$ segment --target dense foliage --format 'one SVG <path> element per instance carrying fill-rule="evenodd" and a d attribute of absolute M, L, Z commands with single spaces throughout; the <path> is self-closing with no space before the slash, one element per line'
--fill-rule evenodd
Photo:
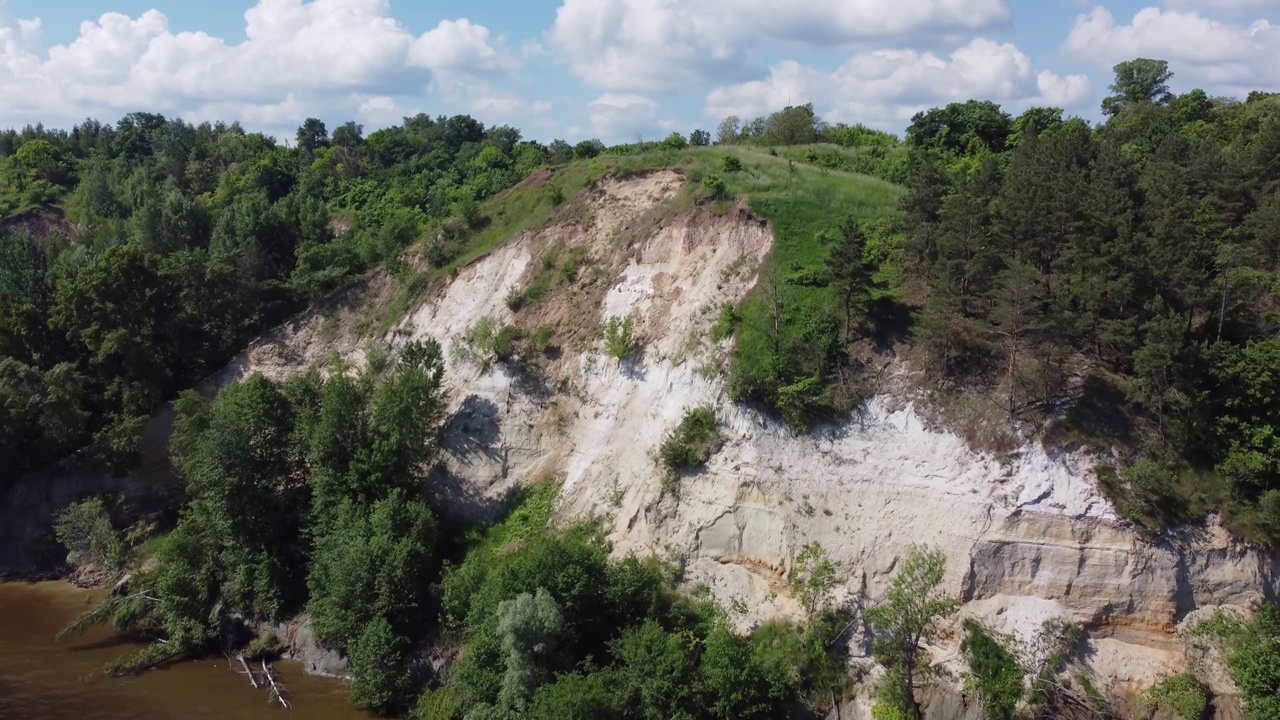
<path fill-rule="evenodd" d="M 1247 618 L 1233 612 L 1224 611 L 1192 627 L 1192 635 L 1206 638 L 1218 648 L 1232 679 L 1241 692 L 1246 720 L 1260 720 L 1280 716 L 1280 653 L 1275 649 L 1280 643 L 1280 606 L 1269 601 Z M 1192 706 L 1186 696 L 1195 692 L 1184 681 L 1165 692 L 1155 692 L 1152 699 L 1164 702 L 1172 701 Z M 1196 684 L 1202 696 L 1204 690 Z"/>
<path fill-rule="evenodd" d="M 1110 477 L 1112 496 L 1127 517 L 1154 528 L 1224 509 L 1239 529 L 1273 539 L 1280 528 L 1280 466 L 1276 466 L 1280 398 L 1275 287 L 1280 277 L 1275 229 L 1280 202 L 1280 96 L 1253 94 L 1246 102 L 1207 98 L 1201 90 L 1174 97 L 1162 87 L 1168 73 L 1138 61 L 1120 65 L 1109 120 L 1097 127 L 1036 107 L 1015 120 L 990 103 L 966 103 L 918 115 L 907 137 L 913 149 L 910 193 L 904 202 L 910 264 L 926 287 L 914 334 L 929 353 L 941 386 L 967 392 L 989 390 L 1011 422 L 1066 410 L 1065 436 L 1117 445 L 1149 463 Z"/>
<path fill-rule="evenodd" d="M 477 205 L 545 163 L 572 159 L 574 151 L 561 141 L 549 147 L 521 140 L 518 131 L 507 126 L 487 128 L 469 116 L 406 118 L 404 124 L 364 135 L 360 126 L 350 122 L 329 133 L 320 120 L 305 121 L 292 148 L 233 124 L 193 124 L 152 114 L 134 113 L 112 126 L 89 120 L 65 132 L 36 127 L 0 133 L 0 468 L 0 485 L 31 468 L 58 461 L 83 448 L 121 469 L 138 461 L 140 430 L 154 407 L 222 365 L 256 333 L 338 289 L 372 265 L 385 262 L 394 270 L 403 247 L 425 235 L 427 260 L 441 266 L 462 250 L 469 232 L 486 221 Z"/>
<path fill-rule="evenodd" d="M 88 621 L 113 619 L 118 627 L 164 637 L 164 657 L 151 648 L 118 668 L 145 666 L 178 653 L 199 652 L 232 636 L 242 623 L 282 620 L 309 609 L 317 635 L 328 645 L 349 654 L 355 680 L 351 695 L 360 706 L 385 711 L 402 704 L 408 683 L 407 651 L 423 630 L 425 605 L 436 570 L 436 518 L 420 495 L 423 473 L 435 456 L 434 431 L 442 417 L 441 381 L 444 362 L 435 343 L 411 343 L 397 351 L 393 365 L 353 375 L 335 361 L 326 378 L 314 371 L 279 385 L 257 374 L 224 387 L 211 403 L 190 390 L 179 398 L 170 454 L 187 492 L 176 527 L 161 539 L 153 561 L 130 581 L 130 603 L 112 600 L 87 615 Z M 64 515 L 64 525 L 87 511 Z"/>

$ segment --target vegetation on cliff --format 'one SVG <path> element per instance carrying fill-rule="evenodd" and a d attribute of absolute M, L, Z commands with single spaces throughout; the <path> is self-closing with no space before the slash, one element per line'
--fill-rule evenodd
<path fill-rule="evenodd" d="M 1254 93 L 1242 101 L 1168 92 L 1168 69 L 1155 60 L 1122 65 L 1099 126 L 1038 107 L 1013 117 L 988 101 L 962 102 L 917 115 L 904 141 L 863 128 L 825 125 L 807 106 L 721 126 L 717 146 L 705 135 L 627 146 L 522 143 L 514 128 L 486 128 L 471 118 L 414 118 L 366 137 L 351 123 L 329 135 L 319 121 L 306 121 L 292 149 L 234 126 L 190 124 L 138 113 L 109 128 L 90 121 L 66 133 L 33 128 L 0 136 L 0 461 L 5 477 L 81 454 L 125 470 L 138 460 L 141 427 L 160 403 L 177 397 L 171 454 L 185 493 L 129 585 L 68 630 L 103 621 L 160 641 L 111 668 L 126 671 L 235 642 L 241 628 L 309 611 L 320 639 L 350 657 L 355 703 L 383 713 L 408 710 L 422 685 L 419 662 L 433 647 L 457 650 L 450 674 L 431 680 L 415 706 L 420 718 L 567 717 L 788 717 L 798 700 L 819 707 L 845 690 L 844 632 L 862 622 L 873 654 L 887 670 L 876 717 L 919 717 L 918 686 L 932 668 L 924 648 L 954 604 L 935 593 L 943 574 L 937 555 L 913 553 L 882 604 L 859 617 L 826 605 L 821 548 L 806 549 L 805 624 L 766 626 L 742 638 L 709 602 L 674 592 L 674 571 L 652 558 L 615 559 L 594 526 L 552 527 L 553 485 L 529 491 L 499 524 L 461 532 L 424 494 L 444 410 L 440 347 L 412 343 L 358 371 L 338 363 L 280 384 L 258 375 L 227 386 L 211 401 L 186 391 L 264 328 L 329 297 L 378 264 L 397 282 L 401 312 L 430 284 L 521 230 L 539 226 L 601 178 L 675 166 L 690 180 L 678 203 L 748 210 L 772 223 L 777 243 L 742 305 L 721 309 L 716 340 L 733 340 L 727 391 L 799 430 L 848 414 L 873 392 L 877 361 L 890 352 L 909 355 L 935 404 L 991 408 L 951 418 L 1000 432 L 976 440 L 994 450 L 1032 428 L 1051 444 L 1085 443 L 1119 452 L 1099 478 L 1123 516 L 1152 533 L 1221 512 L 1233 530 L 1268 543 L 1280 539 L 1280 359 L 1276 307 L 1280 260 L 1280 96 Z M 963 649 L 972 685 L 991 716 L 1052 715 L 1065 704 L 1090 705 L 1089 686 L 1074 691 L 1059 678 L 1076 638 L 1070 627 L 1046 627 L 1035 659 L 984 628 L 969 625 Z M 1244 631 L 1274 634 L 1274 608 L 1221 631 L 1228 663 L 1254 712 L 1270 712 L 1272 650 L 1243 647 Z M 103 507 L 88 504 L 64 514 L 58 536 L 77 553 L 116 566 L 132 551 L 106 529 Z M 717 418 L 698 409 L 667 438 L 660 459 L 673 478 L 705 461 L 720 440 Z M 492 320 L 465 338 L 482 361 L 502 360 L 528 338 Z M 510 308 L 535 305 L 579 269 L 569 252 L 543 267 L 540 283 L 506 299 Z M 600 329 L 609 353 L 623 361 L 638 355 L 629 320 L 614 317 Z M 1151 702 L 1195 709 L 1195 689 L 1181 681 Z"/>

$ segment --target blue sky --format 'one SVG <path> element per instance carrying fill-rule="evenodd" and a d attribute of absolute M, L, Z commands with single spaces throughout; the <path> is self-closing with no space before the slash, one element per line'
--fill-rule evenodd
<path fill-rule="evenodd" d="M 498 2 L 375 0 L 0 0 L 0 127 L 39 121 L 63 127 L 87 116 L 110 121 L 131 110 L 151 110 L 195 120 L 230 119 L 287 138 L 306 116 L 319 116 L 332 126 L 353 118 L 370 129 L 398 122 L 404 114 L 466 112 L 489 124 L 511 123 L 535 140 L 599 138 L 613 142 L 713 127 L 727 114 L 752 116 L 810 100 L 826 118 L 901 131 L 916 110 L 973 97 L 996 100 L 1012 111 L 1047 104 L 1093 119 L 1115 62 L 1140 55 L 1169 59 L 1178 91 L 1202 86 L 1212 94 L 1240 95 L 1252 89 L 1280 90 L 1280 0 L 805 0 L 502 0 Z"/>

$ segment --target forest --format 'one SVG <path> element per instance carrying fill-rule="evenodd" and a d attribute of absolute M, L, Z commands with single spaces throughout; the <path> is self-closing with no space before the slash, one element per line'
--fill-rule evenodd
<path fill-rule="evenodd" d="M 463 525 L 424 494 L 444 412 L 442 351 L 430 341 L 386 349 L 357 370 L 340 361 L 283 383 L 254 375 L 206 399 L 189 390 L 264 330 L 329 299 L 379 267 L 415 288 L 407 249 L 440 273 L 480 251 L 478 239 L 507 226 L 485 209 L 537 169 L 588 166 L 587 181 L 619 157 L 634 167 L 683 166 L 705 200 L 724 204 L 737 195 L 774 224 L 778 244 L 750 298 L 722 309 L 717 334 L 734 340 L 726 391 L 802 432 L 846 416 L 871 394 L 875 366 L 900 355 L 922 370 L 922 390 L 941 407 L 967 396 L 1011 434 L 1036 432 L 1048 446 L 1089 446 L 1111 457 L 1097 478 L 1123 517 L 1153 537 L 1219 515 L 1230 530 L 1256 543 L 1280 541 L 1280 94 L 1253 93 L 1242 99 L 1171 93 L 1166 63 L 1145 58 L 1121 64 L 1100 124 L 1037 107 L 1014 116 L 987 100 L 956 103 L 916 115 L 903 138 L 858 126 L 824 123 L 809 105 L 644 144 L 529 142 L 510 126 L 487 127 L 471 117 L 414 117 L 376 132 L 307 119 L 287 145 L 234 124 L 196 124 L 137 112 L 110 126 L 89 120 L 67 131 L 30 127 L 0 135 L 0 489 L 33 469 L 97 462 L 124 473 L 138 464 L 141 430 L 155 409 L 172 400 L 177 417 L 169 452 L 183 489 L 154 537 L 125 537 L 93 500 L 67 509 L 54 530 L 73 554 L 115 567 L 147 568 L 66 631 L 106 622 L 150 642 L 106 670 L 125 673 L 232 646 L 270 655 L 275 639 L 254 629 L 308 612 L 321 639 L 351 659 L 352 700 L 363 709 L 425 718 L 787 718 L 801 705 L 824 711 L 848 690 L 846 632 L 861 625 L 884 672 L 877 719 L 917 718 L 929 664 L 923 646 L 955 604 L 938 593 L 942 555 L 920 547 L 901 563 L 887 597 L 861 614 L 829 600 L 839 569 L 820 547 L 805 548 L 791 581 L 807 612 L 801 624 L 767 624 L 742 637 L 705 589 L 677 589 L 678 571 L 653 558 L 614 558 L 598 526 L 553 524 L 554 479 L 515 495 L 495 524 Z M 1039 660 L 977 624 L 964 628 L 969 681 L 992 718 L 1061 716 L 1062 708 L 1094 702 L 1084 689 L 1058 683 L 1079 628 L 1043 627 Z M 1274 611 L 1246 620 L 1220 619 L 1202 631 L 1220 643 L 1252 717 L 1270 717 L 1280 655 L 1253 652 L 1249 637 L 1280 637 Z M 1195 704 L 1201 686 L 1177 677 L 1149 698 L 1153 706 Z M 426 656 L 450 652 L 449 677 L 433 677 Z M 856 190 L 829 170 L 870 176 Z M 1001 436 L 972 440 L 999 451 Z"/>

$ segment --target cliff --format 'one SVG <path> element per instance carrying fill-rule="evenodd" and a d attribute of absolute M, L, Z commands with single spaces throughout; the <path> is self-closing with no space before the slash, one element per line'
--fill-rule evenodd
<path fill-rule="evenodd" d="M 1037 440 L 1001 456 L 971 449 L 956 431 L 930 423 L 904 381 L 909 368 L 889 360 L 874 397 L 848 420 L 801 435 L 726 398 L 722 371 L 733 342 L 712 340 L 721 303 L 736 303 L 750 291 L 774 240 L 768 224 L 740 207 L 723 212 L 678 202 L 682 176 L 665 171 L 601 183 L 541 229 L 524 232 L 456 273 L 377 338 L 362 331 L 373 306 L 389 307 L 390 294 L 376 277 L 355 301 L 304 316 L 257 342 L 204 387 L 205 391 L 255 372 L 281 378 L 325 362 L 332 351 L 359 363 L 376 347 L 431 336 L 446 349 L 452 416 L 443 435 L 446 455 L 432 489 L 460 512 L 480 515 L 514 485 L 556 474 L 563 478 L 562 517 L 602 517 L 618 552 L 658 553 L 682 565 L 686 584 L 705 582 L 741 627 L 799 613 L 786 583 L 794 556 L 807 543 L 818 542 L 842 568 L 842 595 L 878 597 L 902 554 L 914 543 L 940 546 L 949 556 L 947 590 L 964 601 L 960 617 L 977 616 L 998 629 L 1028 637 L 1049 617 L 1066 617 L 1086 628 L 1088 661 L 1100 684 L 1123 698 L 1190 662 L 1178 632 L 1202 612 L 1276 596 L 1275 556 L 1237 543 L 1215 526 L 1152 543 L 1128 529 L 1093 485 L 1093 458 L 1082 451 L 1047 451 Z M 674 490 L 667 490 L 653 452 L 689 407 L 713 405 L 724 426 L 726 442 L 702 472 L 682 477 Z M 466 360 L 460 337 L 484 316 L 529 331 L 553 325 L 559 345 L 540 368 Z M 508 299 L 535 283 L 549 253 L 575 252 L 584 261 L 572 271 L 597 277 L 514 312 Z M 632 315 L 642 353 L 621 363 L 603 353 L 598 329 L 608 317 Z M 955 638 L 934 657 L 958 671 Z M 163 438 L 168 421 L 162 414 L 148 432 Z M 1224 680 L 1214 690 L 1234 692 Z"/>

